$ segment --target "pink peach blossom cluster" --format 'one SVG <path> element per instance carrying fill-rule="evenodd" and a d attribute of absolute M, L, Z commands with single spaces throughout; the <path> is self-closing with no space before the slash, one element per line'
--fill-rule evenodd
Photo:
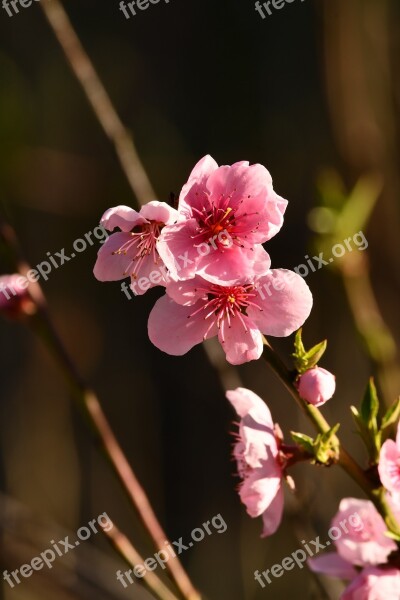
<path fill-rule="evenodd" d="M 309 559 L 309 567 L 315 572 L 350 581 L 350 583 L 341 596 L 341 600 L 400 600 L 400 571 L 396 565 L 396 560 L 397 546 L 393 540 L 386 536 L 387 528 L 382 518 L 371 501 L 346 498 L 341 501 L 338 512 L 332 522 L 332 526 L 338 526 L 346 521 L 346 532 L 334 542 L 336 547 L 336 552 L 327 553 L 319 557 Z M 393 505 L 394 514 L 398 517 L 400 512 L 400 506 Z"/>
<path fill-rule="evenodd" d="M 388 536 L 386 524 L 371 501 L 345 497 L 340 503 L 339 510 L 332 522 L 332 527 L 344 533 L 334 541 L 337 550 L 309 560 L 309 567 L 316 572 L 350 581 L 340 600 L 400 600 L 400 588 L 399 554 L 396 542 Z M 240 478 L 239 495 L 250 517 L 262 517 L 263 523 L 262 537 L 274 534 L 281 523 L 284 503 L 283 482 L 286 478 L 287 446 L 282 445 L 282 435 L 278 426 L 274 424 L 269 409 L 259 396 L 245 388 L 227 391 L 227 397 L 240 419 L 237 437 L 233 452 Z M 378 470 L 387 494 L 387 500 L 396 519 L 400 518 L 400 429 L 399 425 L 396 442 L 388 440 L 383 444 Z"/>
<path fill-rule="evenodd" d="M 167 293 L 157 301 L 149 316 L 148 329 L 150 340 L 161 350 L 172 355 L 182 355 L 204 340 L 217 336 L 230 363 L 239 364 L 259 358 L 262 352 L 262 334 L 280 337 L 289 335 L 303 324 L 312 309 L 312 294 L 301 276 L 283 269 L 271 269 L 270 257 L 262 245 L 278 233 L 282 226 L 287 202 L 274 191 L 270 173 L 262 165 L 239 161 L 231 166 L 220 166 L 209 156 L 205 156 L 195 167 L 180 194 L 177 211 L 162 202 L 150 202 L 138 212 L 124 205 L 107 210 L 100 224 L 111 232 L 117 227 L 121 230 L 112 234 L 100 249 L 94 271 L 96 278 L 104 282 L 130 277 L 132 284 L 144 277 L 149 283 L 138 288 L 143 291 L 156 285 L 164 285 Z M 268 295 L 261 291 L 268 288 Z"/>
<path fill-rule="evenodd" d="M 309 566 L 313 571 L 351 581 L 341 597 L 342 600 L 400 600 L 400 564 L 398 547 L 394 540 L 387 536 L 387 528 L 383 519 L 370 501 L 347 498 L 341 501 L 339 511 L 331 524 L 336 525 L 352 514 L 357 514 L 362 527 L 350 526 L 348 532 L 335 542 L 337 552 L 328 554 L 309 560 Z M 396 519 L 400 518 L 400 425 L 398 425 L 396 441 L 386 440 L 382 446 L 378 467 L 381 482 L 386 491 L 388 502 Z"/>

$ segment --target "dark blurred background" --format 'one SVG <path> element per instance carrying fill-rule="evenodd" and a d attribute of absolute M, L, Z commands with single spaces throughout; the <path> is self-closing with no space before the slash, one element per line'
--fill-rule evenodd
<path fill-rule="evenodd" d="M 400 6 L 396 0 L 296 0 L 262 20 L 251 1 L 173 0 L 159 3 L 127 20 L 119 9 L 117 0 L 63 3 L 124 123 L 132 133 L 159 200 L 167 201 L 171 192 L 179 193 L 196 161 L 208 152 L 222 165 L 242 160 L 264 163 L 273 175 L 275 190 L 290 201 L 283 230 L 267 245 L 274 267 L 293 268 L 325 240 L 310 229 L 309 212 L 328 197 L 335 180 L 347 196 L 360 177 L 374 176 L 383 184 L 371 217 L 363 229 L 369 241 L 368 260 L 362 267 L 369 270 L 381 312 L 392 333 L 399 331 L 399 220 Z M 160 292 L 156 289 L 130 301 L 120 292 L 120 283 L 99 284 L 92 275 L 97 248 L 91 247 L 41 282 L 59 331 L 82 373 L 98 392 L 111 423 L 171 539 L 176 540 L 220 512 L 228 525 L 227 533 L 210 536 L 181 557 L 193 581 L 209 600 L 259 600 L 263 598 L 301 598 L 338 598 L 338 587 L 318 584 L 306 570 L 292 570 L 263 590 L 254 580 L 254 570 L 265 570 L 299 547 L 299 539 L 324 538 L 342 496 L 361 494 L 343 472 L 303 467 L 293 470 L 300 494 L 297 500 L 288 494 L 287 515 L 279 531 L 270 539 L 260 540 L 261 520 L 250 520 L 239 500 L 231 448 L 234 417 L 217 374 L 200 346 L 181 358 L 165 356 L 150 344 L 146 330 L 147 315 Z M 15 228 L 32 266 L 64 247 L 69 253 L 74 240 L 94 229 L 105 209 L 120 204 L 137 206 L 112 147 L 104 135 L 37 3 L 10 18 L 0 7 L 0 197 L 3 212 Z M 10 571 L 22 565 L 23 535 L 43 520 L 39 549 L 47 548 L 58 527 L 73 531 L 105 511 L 129 535 L 145 558 L 154 552 L 105 460 L 99 453 L 74 408 L 60 371 L 43 346 L 24 325 L 1 319 L 1 410 L 2 562 Z M 323 411 L 331 422 L 342 421 L 342 437 L 361 461 L 365 458 L 347 406 L 359 403 L 369 374 L 381 375 L 386 395 L 391 396 L 397 374 L 393 347 L 384 359 L 367 345 L 355 311 L 350 310 L 342 271 L 325 268 L 307 277 L 316 304 L 303 332 L 307 346 L 328 337 L 329 345 L 322 364 L 337 375 L 337 393 Z M 243 383 L 264 397 L 289 440 L 289 430 L 311 432 L 272 373 L 259 361 L 239 368 Z M 37 573 L 13 590 L 3 582 L 2 598 L 30 600 L 101 597 L 91 589 L 83 592 L 73 563 L 68 573 Z M 99 534 L 86 543 L 97 547 L 99 554 L 76 551 L 72 561 L 84 563 L 111 590 L 103 598 L 140 598 L 135 588 L 124 590 L 115 580 L 115 569 L 125 566 Z M 30 514 L 21 530 L 15 514 L 11 525 L 6 515 L 15 502 Z M 293 348 L 292 339 L 276 341 L 275 346 L 288 357 Z M 9 270 L 5 260 L 0 271 Z"/>

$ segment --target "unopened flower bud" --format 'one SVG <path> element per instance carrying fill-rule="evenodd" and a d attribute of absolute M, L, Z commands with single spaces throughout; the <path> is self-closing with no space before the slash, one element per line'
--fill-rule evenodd
<path fill-rule="evenodd" d="M 322 405 L 332 397 L 335 391 L 336 384 L 334 375 L 323 368 L 317 366 L 303 373 L 299 379 L 297 385 L 300 396 L 305 400 L 315 406 L 319 406 Z"/>

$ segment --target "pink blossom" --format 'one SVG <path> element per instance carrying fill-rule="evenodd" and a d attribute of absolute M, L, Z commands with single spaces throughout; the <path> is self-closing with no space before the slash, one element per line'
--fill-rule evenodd
<path fill-rule="evenodd" d="M 396 441 L 389 439 L 384 442 L 381 449 L 378 470 L 382 485 L 390 492 L 394 495 L 396 500 L 398 501 L 400 496 L 400 425 L 399 423 L 397 431 Z"/>
<path fill-rule="evenodd" d="M 206 281 L 200 277 L 182 282 L 170 282 L 167 287 L 167 293 L 157 301 L 149 316 L 148 329 L 150 339 L 154 345 L 166 353 L 177 356 L 184 354 L 197 344 L 216 335 L 225 350 L 227 361 L 234 365 L 257 359 L 261 356 L 263 346 L 262 334 L 280 337 L 288 336 L 302 325 L 309 315 L 312 305 L 312 295 L 307 285 L 302 278 L 295 273 L 281 269 L 277 269 L 255 278 L 252 283 L 240 283 L 230 286 L 221 286 Z"/>
<path fill-rule="evenodd" d="M 322 405 L 332 397 L 335 391 L 336 384 L 334 375 L 325 369 L 317 366 L 308 370 L 299 377 L 298 386 L 299 394 L 303 399 L 317 407 Z"/>
<path fill-rule="evenodd" d="M 393 568 L 384 569 L 371 567 L 363 570 L 352 582 L 342 595 L 340 600 L 400 600 L 400 570 Z"/>
<path fill-rule="evenodd" d="M 130 276 L 133 281 L 142 276 L 148 278 L 152 272 L 159 271 L 163 278 L 161 283 L 165 286 L 166 278 L 165 269 L 157 249 L 157 243 L 162 229 L 166 224 L 170 224 L 178 219 L 178 213 L 164 202 L 152 201 L 143 206 L 139 212 L 125 206 L 117 206 L 106 211 L 101 220 L 101 224 L 105 229 L 112 231 L 117 227 L 122 231 L 111 234 L 100 249 L 94 269 L 94 276 L 101 281 L 116 281 Z M 134 294 L 143 294 L 148 288 L 158 284 L 150 283 L 145 290 L 140 287 Z"/>
<path fill-rule="evenodd" d="M 160 253 L 174 280 L 183 280 L 193 278 L 196 274 L 213 283 L 233 285 L 240 277 L 251 278 L 257 267 L 262 273 L 270 267 L 269 255 L 261 247 L 256 262 L 253 255 L 254 245 L 266 242 L 280 230 L 287 202 L 274 192 L 270 173 L 260 164 L 250 165 L 247 161 L 238 162 L 231 166 L 219 166 L 210 156 L 205 156 L 194 168 L 180 195 L 178 210 L 184 220 L 165 228 L 161 234 L 158 247 Z"/>
<path fill-rule="evenodd" d="M 376 565 L 386 562 L 389 554 L 397 548 L 395 542 L 385 535 L 387 528 L 383 519 L 371 501 L 352 498 L 343 498 L 340 503 L 338 512 L 333 519 L 332 524 L 344 532 L 335 543 L 338 552 L 342 558 L 355 565 L 364 566 Z M 340 525 L 345 521 L 345 528 Z"/>
<path fill-rule="evenodd" d="M 17 273 L 15 274 L 0 276 L 0 312 L 4 313 L 7 317 L 13 318 L 17 318 L 23 315 L 32 315 L 35 311 L 35 305 L 30 296 L 27 290 L 30 281 L 25 277 Z"/>
<path fill-rule="evenodd" d="M 269 409 L 259 396 L 246 388 L 238 388 L 225 393 L 240 418 L 238 440 L 234 448 L 234 456 L 237 462 L 239 475 L 243 480 L 239 490 L 241 500 L 246 507 L 248 514 L 254 518 L 262 515 L 263 521 L 263 528 L 262 537 L 274 534 L 281 522 L 284 503 L 282 485 L 282 468 L 278 459 L 279 453 L 278 445 L 274 433 L 274 426 Z"/>
<path fill-rule="evenodd" d="M 357 576 L 357 571 L 352 565 L 337 553 L 333 552 L 329 552 L 319 556 L 308 559 L 307 563 L 312 572 L 324 574 L 329 576 L 347 580 L 351 580 Z"/>

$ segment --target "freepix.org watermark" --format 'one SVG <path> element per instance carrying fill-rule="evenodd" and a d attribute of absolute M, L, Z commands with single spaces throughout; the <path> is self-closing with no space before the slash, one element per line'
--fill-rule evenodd
<path fill-rule="evenodd" d="M 186 544 L 183 543 L 183 539 L 181 536 L 178 541 L 173 541 L 172 544 L 166 541 L 164 544 L 166 550 L 161 550 L 145 560 L 143 564 L 135 565 L 135 567 L 124 572 L 117 570 L 116 577 L 124 588 L 135 583 L 132 575 L 139 579 L 143 578 L 147 572 L 154 571 L 159 565 L 162 569 L 166 569 L 166 563 L 171 559 L 193 547 L 195 543 L 201 542 L 205 538 L 206 534 L 210 536 L 215 531 L 220 534 L 226 532 L 228 526 L 220 513 L 210 520 L 203 523 L 201 527 L 193 529 L 191 533 L 191 540 Z"/>
<path fill-rule="evenodd" d="M 40 571 L 46 565 L 48 569 L 52 569 L 54 561 L 59 557 L 63 557 L 80 545 L 80 543 L 86 541 L 94 534 L 98 533 L 98 526 L 103 530 L 107 532 L 112 529 L 113 524 L 105 511 L 95 519 L 91 520 L 87 526 L 80 527 L 76 533 L 78 540 L 69 541 L 69 535 L 55 543 L 55 539 L 50 541 L 51 547 L 46 549 L 38 556 L 32 558 L 31 562 L 21 566 L 10 573 L 7 570 L 3 572 L 3 578 L 9 585 L 12 588 L 21 583 L 21 578 L 30 578 L 35 571 Z"/>
<path fill-rule="evenodd" d="M 291 553 L 291 555 L 284 558 L 280 563 L 275 564 L 270 568 L 260 573 L 257 569 L 254 573 L 255 580 L 259 583 L 262 588 L 266 588 L 266 583 L 271 584 L 272 582 L 271 577 L 278 578 L 282 577 L 286 571 L 290 571 L 294 569 L 296 565 L 302 570 L 308 558 L 314 556 L 327 547 L 331 545 L 331 541 L 335 541 L 341 538 L 343 534 L 349 533 L 347 523 L 355 532 L 360 532 L 364 528 L 364 524 L 359 514 L 355 512 L 348 517 L 343 519 L 340 523 L 340 527 L 334 526 L 329 529 L 328 534 L 329 539 L 321 544 L 319 536 L 308 542 L 304 540 L 300 541 L 305 549 L 300 548 Z"/>
<path fill-rule="evenodd" d="M 33 1 L 37 2 L 41 0 L 2 0 L 2 7 L 7 13 L 9 17 L 11 17 L 19 13 L 19 8 L 28 8 L 32 5 Z"/>
<path fill-rule="evenodd" d="M 288 4 L 295 2 L 295 0 L 269 0 L 262 3 L 258 0 L 255 4 L 255 9 L 264 20 L 267 14 L 269 16 L 273 15 L 274 11 L 279 10 L 283 8 Z M 305 0 L 297 0 L 303 2 Z"/>
<path fill-rule="evenodd" d="M 140 13 L 141 12 L 146 10 L 152 5 L 158 4 L 161 0 L 133 0 L 129 2 L 125 2 L 124 0 L 121 0 L 119 4 L 119 8 L 123 13 L 126 19 L 130 19 L 132 16 L 136 16 L 138 9 Z M 169 4 L 170 0 L 163 0 L 167 4 Z"/>
<path fill-rule="evenodd" d="M 74 252 L 67 256 L 64 248 L 57 252 L 52 253 L 46 252 L 47 259 L 36 265 L 34 269 L 30 269 L 25 276 L 21 275 L 16 281 L 18 288 L 27 289 L 30 283 L 36 282 L 42 277 L 46 282 L 53 269 L 57 269 L 76 257 L 76 255 L 85 251 L 89 246 L 93 246 L 95 243 L 92 236 L 102 244 L 109 236 L 106 230 L 100 225 L 93 230 L 88 232 L 81 238 L 76 239 L 72 244 Z M 17 292 L 12 285 L 8 284 L 0 283 L 0 291 L 8 301 L 12 297 L 17 295 Z"/>
<path fill-rule="evenodd" d="M 138 294 L 137 289 L 144 291 L 150 288 L 151 284 L 159 284 L 162 280 L 168 283 L 170 279 L 168 271 L 164 265 L 160 265 L 159 267 L 151 272 L 148 277 L 142 277 L 137 280 L 132 280 L 129 288 L 125 281 L 121 283 L 121 291 L 125 294 L 128 299 L 132 299 L 131 291 L 135 297 Z M 230 248 L 233 244 L 233 239 L 225 228 L 217 234 L 209 238 L 208 242 L 203 242 L 195 246 L 199 256 L 207 256 L 211 251 L 219 250 L 219 244 L 223 244 L 224 248 Z M 175 265 L 178 272 L 189 265 L 193 264 L 193 260 L 189 258 L 189 252 L 187 251 L 175 259 Z"/>
<path fill-rule="evenodd" d="M 314 272 L 334 262 L 335 259 L 343 257 L 347 252 L 352 252 L 356 247 L 358 251 L 362 251 L 368 248 L 368 242 L 363 232 L 359 231 L 352 236 L 345 239 L 342 243 L 338 243 L 333 246 L 331 250 L 333 256 L 325 257 L 323 252 L 320 252 L 318 256 L 309 257 L 309 255 L 305 255 L 305 263 L 298 264 L 292 271 L 288 271 L 282 279 L 273 281 L 262 286 L 256 285 L 256 289 L 263 300 L 272 295 L 274 290 L 279 291 L 283 290 L 286 286 L 291 284 L 295 273 L 305 278 L 312 272 Z M 271 285 L 273 289 L 271 291 Z"/>

